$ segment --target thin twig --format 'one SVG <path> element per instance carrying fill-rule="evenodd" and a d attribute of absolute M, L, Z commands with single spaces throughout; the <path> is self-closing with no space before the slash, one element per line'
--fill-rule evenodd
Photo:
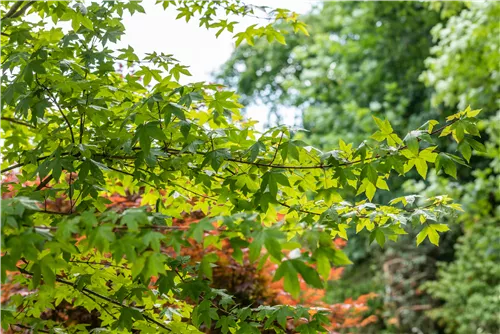
<path fill-rule="evenodd" d="M 141 226 L 140 229 L 147 229 L 170 230 L 174 230 L 172 231 L 181 230 L 187 230 L 191 227 L 187 225 L 185 227 L 184 225 L 178 226 L 156 225 L 144 225 L 146 226 Z M 37 229 L 44 230 L 57 231 L 59 227 L 55 226 L 36 226 L 24 225 L 27 227 L 32 227 Z M 38 211 L 34 211 L 37 213 L 58 214 L 69 215 L 68 213 L 62 212 L 56 212 Z M 128 230 L 128 226 L 114 226 L 113 229 L 116 230 Z M 217 229 L 220 231 L 224 231 L 226 229 Z"/>
<path fill-rule="evenodd" d="M 41 182 L 37 187 L 35 190 L 36 191 L 38 191 L 45 187 L 53 178 L 53 176 L 52 174 L 48 176 L 42 181 Z"/>
<path fill-rule="evenodd" d="M 318 213 L 306 210 L 301 209 L 297 209 L 283 202 L 279 202 L 278 200 L 278 204 L 280 204 L 280 205 L 299 212 L 308 214 L 317 215 L 321 215 L 321 213 Z"/>
<path fill-rule="evenodd" d="M 69 213 L 72 214 L 73 204 L 73 189 L 72 184 L 73 180 L 72 177 L 72 173 L 70 170 L 69 175 L 69 190 L 68 188 L 69 194 L 70 206 Z"/>
<path fill-rule="evenodd" d="M 80 292 L 90 299 L 95 303 L 103 310 L 114 319 L 116 320 L 117 318 L 107 309 L 108 308 L 102 305 L 104 304 L 98 303 L 96 299 L 84 291 Z"/>
<path fill-rule="evenodd" d="M 272 160 L 270 164 L 272 165 L 274 162 L 277 156 L 278 151 L 281 144 L 283 138 L 284 132 L 282 132 L 280 138 L 279 142 L 275 151 L 275 153 Z"/>
<path fill-rule="evenodd" d="M 2 120 L 21 125 L 35 129 L 36 129 L 36 126 L 33 125 L 10 117 L 6 117 L 2 116 L 1 119 Z"/>
<path fill-rule="evenodd" d="M 98 265 L 108 267 L 112 267 L 126 269 L 130 269 L 125 266 L 121 265 L 115 265 L 111 263 L 104 263 L 92 261 L 73 260 L 71 260 L 67 262 L 86 264 L 90 266 L 91 265 Z"/>
<path fill-rule="evenodd" d="M 68 126 L 71 136 L 72 143 L 75 144 L 75 140 L 71 124 L 69 120 L 65 114 L 64 113 L 61 107 L 50 90 L 45 86 L 39 82 L 38 78 L 36 78 L 36 80 L 39 86 L 43 88 L 47 93 L 52 101 L 54 103 L 61 114 L 65 121 Z"/>
<path fill-rule="evenodd" d="M 0 171 L 2 173 L 12 170 L 16 168 L 24 166 L 31 163 L 32 162 L 27 162 L 23 163 L 19 163 L 5 168 Z M 47 156 L 42 156 L 36 159 L 37 162 L 44 160 L 48 158 L 52 157 L 52 155 L 45 155 Z M 71 155 L 68 153 L 61 153 L 60 156 L 66 156 Z M 76 157 L 80 155 L 79 152 L 77 155 L 73 155 Z"/>

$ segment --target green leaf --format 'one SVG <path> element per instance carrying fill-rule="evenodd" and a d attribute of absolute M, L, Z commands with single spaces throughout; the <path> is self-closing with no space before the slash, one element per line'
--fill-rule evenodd
<path fill-rule="evenodd" d="M 180 126 L 180 130 L 183 136 L 186 138 L 188 137 L 191 127 L 191 123 L 183 120 L 179 122 Z"/>
<path fill-rule="evenodd" d="M 418 173 L 425 179 L 426 177 L 428 168 L 427 163 L 424 159 L 420 158 L 417 158 L 413 160 L 416 167 Z"/>
<path fill-rule="evenodd" d="M 374 116 L 372 116 L 376 123 L 379 128 L 383 134 L 389 134 L 393 133 L 393 129 L 391 125 L 387 119 L 383 121 L 380 119 Z"/>
<path fill-rule="evenodd" d="M 293 264 L 288 260 L 282 262 L 276 271 L 274 276 L 273 281 L 276 281 L 284 277 L 284 286 L 285 290 L 291 294 L 295 298 L 297 298 L 300 292 L 300 287 L 298 278 L 298 274 Z"/>
<path fill-rule="evenodd" d="M 201 242 L 203 238 L 205 231 L 209 231 L 214 229 L 213 222 L 213 220 L 207 217 L 202 219 L 197 223 L 191 224 L 187 234 L 188 237 L 193 237 L 197 242 Z"/>
<path fill-rule="evenodd" d="M 231 156 L 230 152 L 226 149 L 217 149 L 206 154 L 204 160 L 202 164 L 203 166 L 207 164 L 208 163 L 210 163 L 212 167 L 215 171 L 218 171 L 220 167 L 225 160 L 230 158 Z"/>
<path fill-rule="evenodd" d="M 186 120 L 186 118 L 183 110 L 181 106 L 175 103 L 170 102 L 165 105 L 162 110 L 164 117 L 165 126 L 168 127 L 168 126 L 171 121 L 172 115 L 173 115 L 180 119 L 181 120 Z"/>
<path fill-rule="evenodd" d="M 439 235 L 432 224 L 431 223 L 428 227 L 428 230 L 427 235 L 431 243 L 437 246 L 439 246 Z"/>
<path fill-rule="evenodd" d="M 450 230 L 448 226 L 449 225 L 443 224 L 430 224 L 431 227 L 435 230 L 439 232 L 445 232 Z"/>
<path fill-rule="evenodd" d="M 33 274 L 32 279 L 33 289 L 37 288 L 40 284 L 42 273 L 40 264 L 36 263 L 32 265 L 31 269 L 30 269 Z M 51 278 L 49 276 L 49 283 Z"/>
<path fill-rule="evenodd" d="M 420 133 L 421 132 L 416 131 L 412 131 L 404 138 L 404 142 L 405 142 L 408 148 L 415 156 L 419 156 L 419 141 L 418 137 Z"/>
<path fill-rule="evenodd" d="M 386 240 L 385 236 L 383 232 L 380 228 L 376 228 L 376 229 L 372 231 L 370 235 L 370 239 L 371 241 L 376 240 L 380 247 L 384 247 Z"/>
<path fill-rule="evenodd" d="M 374 185 L 376 185 L 378 180 L 378 173 L 376 169 L 370 164 L 367 164 L 364 168 L 363 170 L 362 177 L 366 175 L 366 176 L 370 182 Z"/>
<path fill-rule="evenodd" d="M 249 148 L 248 152 L 250 153 L 250 162 L 252 162 L 256 160 L 260 152 L 264 152 L 266 151 L 266 147 L 261 141 L 257 141 Z"/>
<path fill-rule="evenodd" d="M 280 260 L 282 259 L 283 255 L 281 251 L 281 245 L 279 241 L 273 237 L 271 236 L 270 236 L 265 238 L 264 244 L 267 250 L 275 259 Z"/>
<path fill-rule="evenodd" d="M 473 149 L 479 152 L 486 152 L 486 147 L 481 143 L 471 138 L 467 137 L 465 140 Z"/>
<path fill-rule="evenodd" d="M 330 276 L 331 266 L 330 261 L 326 252 L 320 248 L 315 252 L 318 273 L 322 276 L 324 280 L 328 280 L 329 276 Z"/>
<path fill-rule="evenodd" d="M 42 261 L 41 265 L 40 263 L 40 268 L 41 274 L 43 278 L 44 284 L 53 287 L 55 286 L 56 276 L 54 270 L 51 266 L 51 262 L 50 264 L 45 262 L 46 261 Z"/>
<path fill-rule="evenodd" d="M 439 154 L 436 160 L 436 172 L 440 171 L 438 170 L 444 169 L 444 172 L 449 175 L 456 179 L 457 177 L 456 171 L 456 167 L 455 163 L 448 154 L 444 153 L 439 153 Z"/>
<path fill-rule="evenodd" d="M 333 250 L 334 252 L 332 260 L 333 264 L 337 266 L 343 266 L 351 264 L 353 264 L 353 263 L 347 256 L 343 251 L 339 250 Z"/>
<path fill-rule="evenodd" d="M 429 231 L 429 227 L 427 226 L 426 226 L 418 233 L 416 241 L 417 245 L 417 246 L 421 244 L 425 239 L 428 235 Z"/>
<path fill-rule="evenodd" d="M 218 256 L 217 255 L 213 253 L 209 253 L 209 254 L 204 255 L 200 264 L 199 274 L 200 278 L 203 275 L 207 275 L 205 276 L 212 280 L 212 274 L 213 272 L 212 267 L 212 263 L 216 262 L 218 260 Z"/>
<path fill-rule="evenodd" d="M 136 309 L 127 307 L 124 307 L 120 309 L 120 315 L 119 319 L 115 322 L 113 327 L 118 329 L 121 330 L 126 330 L 130 331 L 132 328 L 134 324 L 134 320 L 144 320 L 143 316 L 140 311 Z"/>
<path fill-rule="evenodd" d="M 468 141 L 463 141 L 459 144 L 458 148 L 464 158 L 467 162 L 470 162 L 470 157 L 471 159 L 472 153 L 471 146 L 466 142 Z"/>
<path fill-rule="evenodd" d="M 320 289 L 323 288 L 323 284 L 317 272 L 313 268 L 306 265 L 303 261 L 296 259 L 292 260 L 289 260 L 298 273 L 301 275 L 305 282 L 313 287 Z"/>

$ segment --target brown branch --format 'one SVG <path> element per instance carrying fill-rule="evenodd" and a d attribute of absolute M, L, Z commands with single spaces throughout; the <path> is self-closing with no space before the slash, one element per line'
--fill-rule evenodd
<path fill-rule="evenodd" d="M 24 163 L 20 163 L 13 165 L 1 170 L 1 174 L 2 173 L 12 170 L 16 168 L 21 167 L 25 165 Z"/>
<path fill-rule="evenodd" d="M 53 175 L 52 174 L 48 176 L 37 186 L 38 187 L 34 190 L 37 191 L 38 191 L 45 187 L 53 178 Z"/>
<path fill-rule="evenodd" d="M 186 188 L 178 184 L 171 182 L 173 185 L 178 187 L 182 189 L 195 195 L 199 196 L 203 198 L 207 198 L 215 200 L 217 200 L 217 198 L 216 197 L 207 195 L 201 194 L 192 190 Z"/>
<path fill-rule="evenodd" d="M 98 305 L 98 306 L 115 320 L 117 320 L 117 318 L 109 311 L 105 305 L 103 307 L 103 304 L 99 303 L 96 299 L 87 293 L 83 291 L 81 291 L 81 293 Z"/>
<path fill-rule="evenodd" d="M 2 19 L 2 20 L 7 19 L 12 17 L 18 9 L 23 3 L 23 1 L 19 1 L 15 3 L 6 14 Z"/>
<path fill-rule="evenodd" d="M 34 328 L 20 324 L 12 324 L 8 326 L 11 326 L 18 327 L 23 329 L 27 329 L 34 333 Z M 36 331 L 44 333 L 51 333 L 51 331 L 43 329 L 38 329 L 37 327 Z"/>
<path fill-rule="evenodd" d="M 10 16 L 9 18 L 12 19 L 16 18 L 24 14 L 27 9 L 32 5 L 34 1 L 28 1 L 20 10 Z"/>
<path fill-rule="evenodd" d="M 376 160 L 384 157 L 378 154 L 373 157 L 366 159 L 362 160 L 360 159 L 338 164 L 322 165 L 324 164 L 307 166 L 295 165 L 287 165 L 273 164 L 274 159 L 269 163 L 264 163 L 254 162 L 231 158 L 225 160 L 229 161 L 242 164 L 252 165 L 260 167 L 274 168 L 279 169 L 303 169 L 324 169 L 336 167 L 343 167 Z M 443 131 L 446 127 L 450 126 L 459 119 L 455 119 L 430 133 L 429 135 L 434 135 L 439 133 Z M 182 150 L 170 148 L 165 150 L 166 153 L 175 154 L 189 154 L 192 152 L 182 152 Z M 206 152 L 197 151 L 191 154 L 206 155 Z M 401 151 L 407 148 L 407 144 L 398 148 L 397 151 Z M 419 137 L 417 141 L 422 141 Z M 141 148 L 133 148 L 137 150 Z"/>
<path fill-rule="evenodd" d="M 99 265 L 108 267 L 112 267 L 126 269 L 130 269 L 125 266 L 121 265 L 114 265 L 111 263 L 104 263 L 92 261 L 91 261 L 72 260 L 71 260 L 67 262 L 86 264 L 90 266 L 93 265 Z"/>
<path fill-rule="evenodd" d="M 52 214 L 57 215 L 70 215 L 70 213 L 66 212 L 62 212 L 46 210 L 40 210 L 36 211 L 35 209 L 34 213 Z"/>
<path fill-rule="evenodd" d="M 84 115 L 83 113 L 80 117 L 80 128 L 79 143 L 82 144 L 84 131 Z"/>

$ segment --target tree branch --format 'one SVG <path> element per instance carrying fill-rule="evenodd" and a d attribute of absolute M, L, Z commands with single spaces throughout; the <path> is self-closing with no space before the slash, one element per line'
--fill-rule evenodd
<path fill-rule="evenodd" d="M 274 162 L 277 156 L 279 148 L 281 144 L 283 138 L 284 132 L 282 132 L 280 138 L 279 142 L 276 148 L 275 153 L 272 160 L 270 164 L 272 165 Z"/>
<path fill-rule="evenodd" d="M 71 136 L 72 143 L 75 144 L 75 140 L 71 124 L 69 121 L 69 120 L 65 114 L 64 113 L 61 107 L 50 90 L 42 84 L 39 81 L 37 77 L 36 80 L 39 86 L 43 88 L 47 93 L 52 101 L 56 106 L 64 119 L 69 128 L 69 129 Z"/>
<path fill-rule="evenodd" d="M 0 171 L 0 173 L 3 173 L 14 169 L 20 167 L 24 166 L 31 163 L 32 162 L 25 162 L 23 163 L 19 163 L 5 168 Z M 48 158 L 52 157 L 52 155 L 45 155 L 47 156 L 42 156 L 36 159 L 37 162 L 44 160 Z M 70 154 L 66 152 L 64 152 L 59 155 L 61 156 L 69 156 Z M 78 153 L 72 156 L 76 157 L 80 157 L 80 153 Z"/>
<path fill-rule="evenodd" d="M 23 1 L 19 1 L 15 3 L 14 4 L 2 19 L 3 20 L 7 19 L 12 17 L 18 9 L 23 3 Z"/>
<path fill-rule="evenodd" d="M 230 158 L 225 160 L 238 163 L 263 167 L 282 169 L 324 169 L 334 167 L 342 167 L 357 164 L 363 162 L 362 160 L 356 160 L 336 165 L 311 165 L 313 166 L 276 165 L 265 163 L 253 162 Z M 134 156 L 126 156 L 99 154 L 94 155 L 97 156 L 110 159 L 129 160 L 133 160 L 137 158 Z M 189 152 L 183 152 L 179 149 L 167 148 L 165 152 L 173 154 L 189 154 L 206 155 L 206 153 L 198 151 L 193 153 Z M 434 135 L 440 133 L 447 127 L 455 123 L 459 119 L 455 119 L 430 133 L 429 135 Z M 2 173 L 25 165 L 29 163 L 19 163 L 1 170 Z M 380 154 L 364 160 L 365 161 L 372 161 L 381 158 Z M 51 156 L 44 156 L 37 159 L 38 162 Z M 406 144 L 397 150 L 400 151 L 407 148 Z M 66 156 L 70 153 L 62 153 L 61 156 Z M 140 150 L 140 148 L 132 148 L 135 150 Z M 134 176 L 130 173 L 127 173 L 127 175 Z M 419 143 L 421 140 L 419 137 L 418 139 Z M 77 153 L 75 157 L 80 156 Z M 109 168 L 115 170 L 114 168 Z"/>
<path fill-rule="evenodd" d="M 33 125 L 10 117 L 6 117 L 2 116 L 1 119 L 2 120 L 21 125 L 35 129 L 36 129 L 36 126 Z"/>
<path fill-rule="evenodd" d="M 45 187 L 53 178 L 53 175 L 52 174 L 48 176 L 37 186 L 36 191 L 38 191 Z"/>
<path fill-rule="evenodd" d="M 175 231 L 180 230 L 188 230 L 190 226 L 183 226 L 185 225 L 179 226 L 156 225 L 144 225 L 146 226 L 141 226 L 140 229 L 147 229 L 170 230 Z M 28 226 L 24 225 L 24 226 L 29 227 L 31 227 L 42 230 L 57 231 L 59 227 L 55 226 L 32 226 L 28 225 Z M 38 211 L 34 211 L 35 213 L 56 214 L 66 215 L 70 215 L 69 213 L 63 212 Z M 114 226 L 113 229 L 116 230 L 128 230 L 128 226 Z M 225 229 L 221 229 L 222 232 Z"/>
<path fill-rule="evenodd" d="M 16 18 L 24 14 L 27 9 L 32 5 L 34 1 L 28 1 L 22 8 L 11 16 L 10 17 L 11 19 Z"/>
<path fill-rule="evenodd" d="M 241 164 L 254 165 L 254 166 L 271 168 L 276 169 L 292 169 L 296 170 L 315 169 L 326 169 L 336 167 L 344 167 L 366 162 L 377 160 L 384 157 L 378 154 L 373 157 L 362 160 L 360 159 L 337 164 L 323 165 L 324 164 L 316 165 L 305 166 L 299 165 L 289 165 L 273 164 L 274 159 L 270 163 L 254 162 L 242 160 L 241 159 L 229 158 L 225 159 L 225 160 Z M 184 152 L 180 149 L 169 148 L 165 150 L 166 153 L 175 154 L 189 154 L 206 155 L 206 152 L 197 151 L 193 153 L 184 151 Z M 446 127 L 450 126 L 455 123 L 459 119 L 456 119 L 431 132 L 429 135 L 434 135 L 442 132 Z M 407 148 L 407 144 L 398 148 L 397 151 L 401 151 Z M 133 158 L 131 157 L 120 157 L 123 158 Z M 422 138 L 418 138 L 419 143 Z M 141 148 L 133 148 L 138 150 Z"/>
<path fill-rule="evenodd" d="M 23 329 L 27 329 L 34 333 L 35 331 L 35 329 L 31 327 L 20 324 L 13 324 L 9 325 L 12 326 L 18 327 Z M 51 333 L 51 331 L 43 329 L 38 329 L 37 327 L 36 331 L 44 333 Z"/>
<path fill-rule="evenodd" d="M 278 201 L 279 206 L 280 205 L 299 212 L 314 215 L 321 215 L 321 213 L 318 213 L 306 210 L 293 208 L 293 207 L 283 202 Z"/>

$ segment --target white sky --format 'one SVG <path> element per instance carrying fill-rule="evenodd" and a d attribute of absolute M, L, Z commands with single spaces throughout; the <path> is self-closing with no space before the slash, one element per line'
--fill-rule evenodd
<path fill-rule="evenodd" d="M 155 1 L 144 1 L 142 4 L 147 14 L 136 13 L 132 16 L 124 16 L 123 23 L 126 29 L 126 33 L 118 44 L 118 48 L 132 46 L 140 58 L 144 53 L 156 51 L 171 54 L 184 65 L 188 65 L 192 76 L 181 78 L 182 83 L 205 81 L 210 82 L 212 78 L 211 74 L 215 72 L 230 56 L 234 47 L 233 35 L 225 30 L 217 39 L 215 35 L 216 29 L 207 30 L 203 27 L 199 27 L 199 21 L 193 17 L 187 24 L 184 18 L 177 20 L 175 19 L 178 13 L 173 5 L 165 10 L 159 5 L 155 5 Z M 245 2 L 249 4 L 271 6 L 275 8 L 286 8 L 301 14 L 306 13 L 313 5 L 313 1 L 287 0 L 280 0 L 266 1 L 253 0 Z M 260 122 L 258 128 L 262 130 L 262 125 L 267 119 L 267 107 L 259 105 L 247 107 L 247 116 Z M 247 17 L 234 19 L 240 23 L 235 26 L 234 32 L 238 32 L 253 24 L 266 24 L 267 21 L 260 19 Z M 284 123 L 294 125 L 295 115 L 295 110 L 287 110 L 288 117 L 284 117 Z"/>

